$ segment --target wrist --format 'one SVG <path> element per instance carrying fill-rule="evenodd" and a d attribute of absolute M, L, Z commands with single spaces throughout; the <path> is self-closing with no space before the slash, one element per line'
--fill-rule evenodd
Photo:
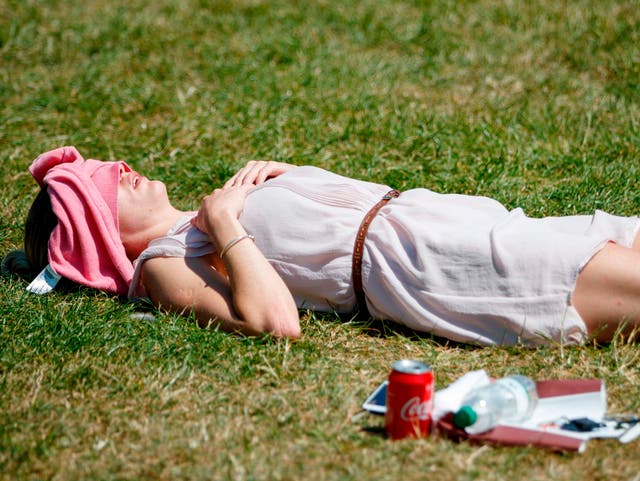
<path fill-rule="evenodd" d="M 221 224 L 211 232 L 210 236 L 217 248 L 218 254 L 233 240 L 247 235 L 247 232 L 237 219 L 231 218 L 228 222 Z"/>
<path fill-rule="evenodd" d="M 214 214 L 210 214 L 204 219 L 207 232 L 212 241 L 219 245 L 223 244 L 235 236 L 245 233 L 243 228 L 236 216 L 230 212 L 218 211 Z"/>
<path fill-rule="evenodd" d="M 254 241 L 255 239 L 253 235 L 247 234 L 242 234 L 235 237 L 228 242 L 220 249 L 219 254 L 220 258 L 222 261 L 227 252 L 239 243 L 243 241 L 248 240 Z"/>

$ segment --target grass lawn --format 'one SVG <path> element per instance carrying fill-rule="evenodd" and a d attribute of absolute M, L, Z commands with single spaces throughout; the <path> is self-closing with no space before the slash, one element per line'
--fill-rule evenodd
<path fill-rule="evenodd" d="M 591 0 L 278 1 L 138 0 L 2 0 L 0 6 L 0 254 L 21 246 L 25 215 L 37 189 L 26 168 L 39 153 L 63 145 L 75 145 L 84 156 L 107 160 L 123 159 L 151 177 L 165 180 L 177 207 L 188 209 L 248 159 L 265 158 L 314 165 L 404 189 L 425 186 L 437 191 L 487 195 L 537 216 L 588 213 L 600 208 L 619 215 L 636 215 L 640 207 L 640 11 L 635 1 Z M 246 339 L 198 328 L 192 320 L 158 313 L 154 322 L 130 319 L 135 307 L 103 294 L 85 291 L 69 295 L 32 296 L 16 281 L 0 281 L 0 479 L 109 480 L 139 479 L 498 480 L 640 480 L 639 443 L 591 442 L 585 454 L 554 454 L 531 448 L 498 448 L 434 439 L 391 442 L 376 432 L 383 420 L 360 413 L 360 403 L 399 357 L 419 358 L 433 365 L 440 388 L 472 369 L 486 368 L 494 377 L 517 371 L 539 378 L 597 377 L 606 380 L 611 413 L 640 413 L 640 348 L 620 341 L 604 346 L 525 348 L 475 348 L 412 335 L 395 327 L 302 312 L 303 339 L 295 343 L 265 339 Z"/>

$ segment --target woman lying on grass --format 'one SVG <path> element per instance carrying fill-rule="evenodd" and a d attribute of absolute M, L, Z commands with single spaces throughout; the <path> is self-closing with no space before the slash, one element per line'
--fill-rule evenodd
<path fill-rule="evenodd" d="M 599 211 L 590 216 L 527 218 L 520 208 L 510 211 L 490 198 L 436 193 L 422 188 L 399 193 L 385 186 L 343 177 L 315 167 L 301 167 L 275 162 L 251 161 L 220 188 L 204 198 L 198 212 L 182 212 L 171 206 L 164 183 L 152 181 L 130 169 L 125 163 L 84 160 L 74 147 L 65 147 L 40 155 L 29 169 L 42 188 L 28 215 L 25 230 L 25 264 L 13 254 L 3 262 L 5 269 L 32 278 L 40 274 L 28 289 L 37 292 L 48 292 L 60 277 L 78 284 L 131 297 L 148 296 L 159 308 L 194 314 L 202 326 L 218 325 L 226 331 L 297 338 L 300 334 L 298 308 L 347 313 L 366 308 L 373 318 L 392 320 L 413 329 L 456 341 L 487 345 L 579 343 L 591 338 L 606 342 L 616 333 L 632 335 L 640 324 L 640 243 L 638 218 L 613 216 Z"/>

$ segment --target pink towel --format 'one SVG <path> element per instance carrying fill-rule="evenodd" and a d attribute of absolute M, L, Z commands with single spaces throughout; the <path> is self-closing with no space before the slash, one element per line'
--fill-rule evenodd
<path fill-rule="evenodd" d="M 32 164 L 29 170 L 40 186 L 46 185 L 58 223 L 51 234 L 48 245 L 50 265 L 56 273 L 77 283 L 90 287 L 126 296 L 133 273 L 133 266 L 127 256 L 119 235 L 117 194 L 121 166 L 127 171 L 132 170 L 123 162 L 105 162 L 91 159 L 85 160 L 74 147 L 63 147 L 40 155 Z"/>

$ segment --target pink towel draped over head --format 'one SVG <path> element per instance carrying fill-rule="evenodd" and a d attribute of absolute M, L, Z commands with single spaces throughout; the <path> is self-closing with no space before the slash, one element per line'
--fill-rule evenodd
<path fill-rule="evenodd" d="M 127 256 L 119 234 L 117 194 L 121 167 L 126 171 L 132 171 L 124 162 L 106 162 L 89 159 L 85 160 L 74 147 L 64 147 L 41 154 L 30 166 L 30 172 L 41 187 L 46 185 L 58 223 L 52 232 L 48 244 L 49 262 L 54 271 L 62 276 L 85 286 L 123 295 L 127 294 L 129 284 L 133 275 L 133 265 Z"/>

